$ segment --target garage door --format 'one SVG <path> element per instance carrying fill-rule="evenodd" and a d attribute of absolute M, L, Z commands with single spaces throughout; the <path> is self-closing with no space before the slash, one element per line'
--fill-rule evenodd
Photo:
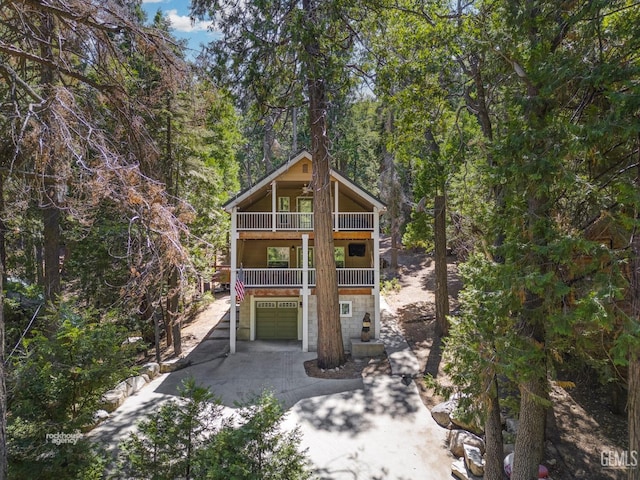
<path fill-rule="evenodd" d="M 256 339 L 277 339 L 298 340 L 298 300 L 294 301 L 256 301 Z"/>

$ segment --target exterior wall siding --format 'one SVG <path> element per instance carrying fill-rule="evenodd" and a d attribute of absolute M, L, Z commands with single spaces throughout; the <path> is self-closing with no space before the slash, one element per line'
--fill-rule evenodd
<path fill-rule="evenodd" d="M 251 306 L 252 296 L 246 295 L 244 301 L 240 303 L 239 310 L 237 334 L 237 340 L 250 340 L 250 326 Z"/>
<path fill-rule="evenodd" d="M 345 350 L 350 351 L 351 346 L 350 341 L 351 338 L 360 338 L 362 326 L 362 320 L 367 311 L 371 317 L 371 337 L 373 338 L 376 334 L 373 323 L 375 304 L 373 295 L 340 295 L 339 301 L 352 301 L 352 317 L 341 317 L 341 321 L 343 342 Z M 318 330 L 316 308 L 317 303 L 315 294 L 309 297 L 309 351 L 317 351 L 318 337 Z"/>

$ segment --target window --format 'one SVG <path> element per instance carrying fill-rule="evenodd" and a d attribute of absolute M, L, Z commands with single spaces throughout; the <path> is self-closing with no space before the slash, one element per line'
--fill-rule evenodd
<path fill-rule="evenodd" d="M 313 229 L 313 198 L 309 197 L 297 197 L 297 210 L 300 214 L 299 219 L 300 224 L 299 227 L 304 230 Z"/>
<path fill-rule="evenodd" d="M 339 303 L 340 317 L 351 317 L 352 315 L 352 302 L 350 301 L 340 301 Z"/>
<path fill-rule="evenodd" d="M 278 207 L 278 211 L 283 212 L 289 212 L 290 210 L 290 198 L 288 197 L 278 197 L 277 205 Z"/>
<path fill-rule="evenodd" d="M 308 268 L 314 268 L 314 247 L 310 246 L 308 248 Z M 301 246 L 297 247 L 297 267 L 299 268 L 303 268 L 303 263 L 302 254 L 303 250 Z"/>
<path fill-rule="evenodd" d="M 267 264 L 268 268 L 289 268 L 289 247 L 267 247 Z"/>
<path fill-rule="evenodd" d="M 290 212 L 290 197 L 277 197 L 277 210 L 280 212 Z M 290 217 L 289 213 L 282 213 L 278 215 L 278 221 L 277 228 L 285 228 L 289 227 Z"/>
<path fill-rule="evenodd" d="M 343 247 L 334 247 L 334 257 L 337 269 L 338 268 L 345 268 L 345 248 Z"/>

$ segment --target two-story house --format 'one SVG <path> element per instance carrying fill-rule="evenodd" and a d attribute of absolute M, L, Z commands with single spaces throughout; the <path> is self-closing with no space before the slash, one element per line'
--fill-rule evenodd
<path fill-rule="evenodd" d="M 231 274 L 231 306 L 235 305 L 242 293 L 234 288 L 238 279 L 242 282 L 244 295 L 237 308 L 230 309 L 230 352 L 235 353 L 236 340 L 277 339 L 300 340 L 303 351 L 315 351 L 317 347 L 317 326 L 314 257 L 314 231 L 313 192 L 311 188 L 312 162 L 310 153 L 304 150 L 250 188 L 243 191 L 223 206 L 231 215 L 230 256 Z M 345 349 L 350 350 L 350 338 L 360 336 L 364 314 L 369 313 L 372 320 L 372 338 L 380 338 L 380 291 L 379 217 L 385 208 L 383 203 L 336 171 L 331 169 L 331 185 L 334 247 L 339 291 L 341 325 Z"/>

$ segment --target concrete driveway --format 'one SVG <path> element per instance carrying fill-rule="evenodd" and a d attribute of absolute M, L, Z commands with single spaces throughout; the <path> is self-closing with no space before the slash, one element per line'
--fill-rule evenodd
<path fill-rule="evenodd" d="M 214 338 L 210 335 L 188 355 L 191 366 L 173 373 L 161 375 L 131 397 L 105 422 L 90 433 L 91 437 L 113 449 L 134 427 L 136 421 L 168 399 L 175 398 L 177 388 L 185 377 L 192 376 L 201 384 L 208 387 L 230 411 L 236 402 L 249 399 L 267 388 L 271 389 L 288 410 L 285 422 L 287 428 L 298 427 L 302 434 L 302 447 L 306 448 L 319 479 L 358 480 L 388 479 L 405 480 L 430 479 L 450 479 L 452 458 L 445 447 L 445 431 L 436 424 L 422 402 L 414 383 L 404 384 L 400 376 L 377 376 L 345 380 L 329 380 L 307 377 L 302 362 L 316 357 L 316 353 L 303 353 L 299 343 L 239 342 L 237 354 L 227 355 L 227 341 Z"/>

